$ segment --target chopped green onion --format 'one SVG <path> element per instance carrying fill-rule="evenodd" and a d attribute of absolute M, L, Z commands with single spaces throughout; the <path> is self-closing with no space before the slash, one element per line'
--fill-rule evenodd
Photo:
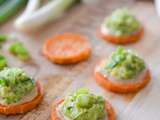
<path fill-rule="evenodd" d="M 31 57 L 28 51 L 21 42 L 16 42 L 12 44 L 9 48 L 10 53 L 14 54 L 16 57 L 23 61 L 26 61 L 30 59 Z"/>
<path fill-rule="evenodd" d="M 0 43 L 5 42 L 7 40 L 8 36 L 4 34 L 0 34 Z"/>
<path fill-rule="evenodd" d="M 7 64 L 7 60 L 4 56 L 0 55 L 0 70 L 1 70 L 8 66 Z"/>

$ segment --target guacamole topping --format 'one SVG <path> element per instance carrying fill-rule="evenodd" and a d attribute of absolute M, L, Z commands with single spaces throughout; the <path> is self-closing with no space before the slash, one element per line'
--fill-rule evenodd
<path fill-rule="evenodd" d="M 107 18 L 105 20 L 102 26 L 103 26 L 108 29 L 109 29 L 109 31 L 113 34 L 117 36 L 129 35 L 134 33 L 138 31 L 139 30 L 141 25 L 140 24 L 140 23 L 134 16 L 129 13 L 127 9 L 123 8 L 124 9 L 119 9 L 114 11 L 111 16 L 110 16 Z"/>
<path fill-rule="evenodd" d="M 88 91 L 88 89 L 83 88 L 81 89 L 80 89 L 71 95 L 70 95 L 67 97 L 65 99 L 61 107 L 61 109 L 64 114 L 68 119 L 73 120 L 100 120 L 105 118 L 106 117 L 105 103 L 105 99 L 104 101 L 103 97 L 92 94 Z"/>
<path fill-rule="evenodd" d="M 119 80 L 129 80 L 134 78 L 141 74 L 145 69 L 146 68 L 145 63 L 142 59 L 137 56 L 137 55 L 130 51 L 126 51 L 125 49 L 120 47 L 120 48 L 117 49 L 109 58 L 106 62 L 104 66 L 104 70 L 106 71 L 106 74 L 109 74 L 115 78 Z"/>
<path fill-rule="evenodd" d="M 6 68 L 0 72 L 0 104 L 7 105 L 13 104 L 18 102 L 22 100 L 23 98 L 24 97 L 30 93 L 31 93 L 33 89 L 34 89 L 36 85 L 35 81 L 31 78 L 22 70 L 18 68 Z"/>

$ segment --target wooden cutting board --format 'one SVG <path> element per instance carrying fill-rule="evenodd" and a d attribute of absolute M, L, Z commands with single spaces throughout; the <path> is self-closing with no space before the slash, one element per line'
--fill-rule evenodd
<path fill-rule="evenodd" d="M 159 76 L 160 66 L 160 21 L 156 14 L 153 3 L 151 2 L 141 2 L 130 0 L 97 0 L 94 4 L 82 4 L 75 7 L 64 15 L 63 17 L 55 22 L 51 23 L 43 28 L 36 32 L 24 33 L 16 30 L 13 25 L 13 21 L 2 26 L 0 26 L 0 32 L 8 33 L 8 34 L 16 36 L 16 37 L 10 39 L 3 47 L 2 53 L 8 58 L 10 66 L 16 66 L 24 69 L 31 75 L 36 79 L 41 81 L 44 87 L 45 91 L 45 96 L 44 100 L 41 105 L 32 111 L 22 115 L 12 116 L 5 116 L 1 115 L 0 120 L 50 120 L 50 113 L 51 109 L 50 107 L 53 101 L 64 96 L 64 95 L 81 87 L 88 87 L 94 92 L 98 94 L 102 95 L 112 103 L 114 107 L 117 114 L 117 120 L 160 120 L 160 96 L 159 92 L 160 88 Z M 115 94 L 104 90 L 95 83 L 93 73 L 93 69 L 97 61 L 98 61 L 104 57 L 109 56 L 111 52 L 117 48 L 117 46 L 106 42 L 102 40 L 96 36 L 96 30 L 100 25 L 104 17 L 110 14 L 115 8 L 124 7 L 124 6 L 129 8 L 131 12 L 137 16 L 141 21 L 145 28 L 145 37 L 140 41 L 134 44 L 126 45 L 124 47 L 136 50 L 146 61 L 149 65 L 152 72 L 153 77 L 151 83 L 144 89 L 138 93 L 134 94 L 129 94 L 125 95 L 119 94 Z M 75 32 L 86 35 L 89 39 L 92 45 L 92 56 L 86 61 L 79 63 L 79 64 L 63 66 L 54 64 L 49 61 L 42 55 L 41 51 L 44 40 L 49 37 L 57 33 L 62 33 L 64 32 Z M 30 63 L 25 63 L 21 62 L 8 53 L 7 49 L 9 44 L 15 40 L 19 40 L 25 43 L 26 47 L 29 49 L 32 54 L 33 59 Z"/>

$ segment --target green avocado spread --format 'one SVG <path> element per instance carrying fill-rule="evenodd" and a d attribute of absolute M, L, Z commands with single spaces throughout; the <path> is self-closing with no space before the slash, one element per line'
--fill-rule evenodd
<path fill-rule="evenodd" d="M 119 9 L 114 11 L 111 16 L 110 16 L 104 21 L 103 25 L 108 29 L 115 35 L 120 36 L 133 34 L 133 33 L 138 31 L 140 27 L 140 23 L 134 16 L 129 13 L 127 9 L 123 8 L 124 9 Z"/>
<path fill-rule="evenodd" d="M 34 89 L 36 85 L 34 80 L 29 77 L 24 71 L 18 68 L 5 68 L 4 70 L 0 71 L 0 97 L 1 103 L 3 103 L 9 105 L 20 101 L 24 96 L 28 94 Z"/>
<path fill-rule="evenodd" d="M 71 95 L 70 95 L 67 97 L 65 99 L 63 103 L 61 108 L 63 113 L 67 117 L 71 120 L 99 120 L 104 119 L 106 115 L 105 106 L 105 99 L 104 101 L 103 97 L 92 94 L 87 90 L 89 89 L 82 88 L 80 89 Z"/>
<path fill-rule="evenodd" d="M 106 62 L 104 68 L 106 72 L 107 70 L 107 74 L 108 73 L 112 76 L 116 78 L 121 80 L 121 79 L 125 80 L 132 79 L 139 75 L 145 68 L 145 62 L 135 54 L 134 53 L 130 51 L 126 51 L 125 49 L 120 47 L 120 48 L 117 49 L 109 58 Z"/>

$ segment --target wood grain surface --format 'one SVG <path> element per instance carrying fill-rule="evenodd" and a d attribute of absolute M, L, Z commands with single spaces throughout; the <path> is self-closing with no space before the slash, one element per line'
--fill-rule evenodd
<path fill-rule="evenodd" d="M 160 65 L 160 20 L 157 16 L 152 2 L 142 2 L 130 0 L 95 0 L 96 2 L 92 4 L 82 4 L 75 7 L 68 12 L 61 18 L 55 22 L 51 23 L 35 32 L 26 33 L 16 30 L 13 25 L 14 17 L 12 21 L 0 27 L 0 32 L 7 33 L 14 36 L 10 38 L 8 42 L 3 46 L 1 53 L 5 55 L 8 58 L 10 66 L 14 67 L 16 66 L 24 69 L 37 80 L 39 80 L 42 82 L 46 94 L 44 100 L 41 105 L 32 111 L 22 115 L 12 116 L 5 116 L 1 115 L 0 120 L 50 120 L 51 104 L 57 99 L 62 97 L 70 92 L 75 90 L 81 87 L 88 87 L 93 92 L 102 95 L 112 103 L 114 107 L 117 114 L 117 120 L 160 120 L 160 93 L 159 95 L 160 87 L 159 77 Z M 145 37 L 140 41 L 134 44 L 126 45 L 123 47 L 128 48 L 135 50 L 145 59 L 149 66 L 151 70 L 152 74 L 152 81 L 146 88 L 139 92 L 134 94 L 115 94 L 108 91 L 105 91 L 95 83 L 95 79 L 93 75 L 93 70 L 96 63 L 103 58 L 109 56 L 111 52 L 117 48 L 117 46 L 106 42 L 102 40 L 96 36 L 96 31 L 98 27 L 99 27 L 105 16 L 109 15 L 113 10 L 120 7 L 128 7 L 132 13 L 136 15 L 141 21 L 145 28 Z M 89 39 L 92 45 L 92 56 L 86 61 L 77 64 L 64 66 L 54 64 L 49 61 L 43 56 L 41 51 L 44 40 L 49 37 L 55 34 L 64 32 L 75 32 L 86 35 Z M 25 43 L 26 47 L 29 49 L 32 54 L 32 59 L 29 63 L 24 63 L 20 61 L 8 53 L 8 45 L 15 40 L 19 40 Z"/>

